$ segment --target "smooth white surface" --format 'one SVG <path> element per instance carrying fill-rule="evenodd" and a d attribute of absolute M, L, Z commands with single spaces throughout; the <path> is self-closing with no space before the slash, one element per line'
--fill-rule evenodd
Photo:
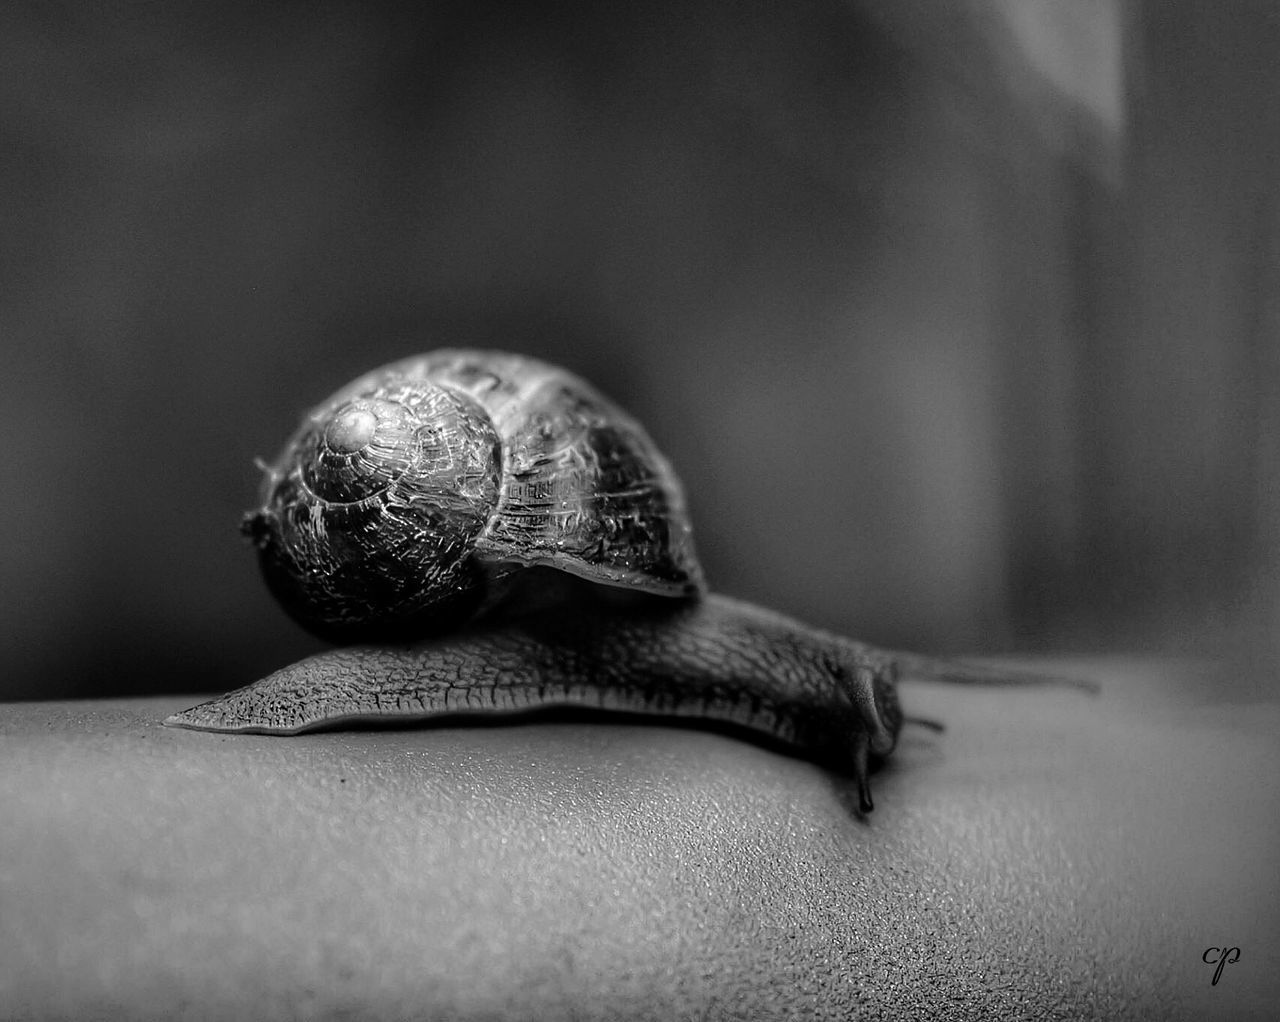
<path fill-rule="evenodd" d="M 161 718 L 196 699 L 0 705 L 0 1018 L 1085 1018 L 1275 1018 L 1279 944 L 1280 708 L 1275 702 L 1219 704 L 1191 685 L 1175 693 L 1157 669 L 1096 672 L 1109 691 L 1095 700 L 1073 692 L 910 685 L 903 694 L 910 712 L 947 721 L 946 735 L 909 728 L 892 764 L 873 778 L 877 812 L 860 819 L 849 784 L 806 763 L 721 736 L 659 727 L 571 724 L 344 732 L 288 738 L 225 736 L 161 728 Z M 1203 949 L 1227 943 L 1243 951 L 1213 988 Z"/>

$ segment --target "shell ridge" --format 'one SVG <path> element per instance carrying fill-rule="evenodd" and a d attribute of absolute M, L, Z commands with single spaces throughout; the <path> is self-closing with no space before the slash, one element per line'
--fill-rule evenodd
<path fill-rule="evenodd" d="M 594 582 L 647 590 L 662 595 L 687 595 L 703 588 L 693 551 L 683 492 L 673 469 L 637 420 L 587 382 L 568 372 L 532 360 L 524 379 L 513 381 L 502 405 L 492 403 L 495 427 L 503 441 L 503 482 L 492 518 L 477 540 L 477 553 L 487 560 L 530 566 L 551 566 Z M 523 359 L 512 363 L 519 370 Z"/>

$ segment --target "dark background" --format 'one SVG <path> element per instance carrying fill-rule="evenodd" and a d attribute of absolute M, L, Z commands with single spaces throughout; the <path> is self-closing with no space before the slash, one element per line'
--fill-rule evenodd
<path fill-rule="evenodd" d="M 1277 464 L 1280 298 L 1280 18 L 1269 3 L 973 0 L 957 4 L 803 2 L 783 5 L 520 3 L 211 5 L 170 3 L 0 5 L 0 458 L 0 698 L 37 698 L 233 688 L 317 647 L 272 605 L 236 525 L 256 494 L 255 456 L 273 455 L 301 412 L 360 371 L 440 344 L 488 344 L 546 357 L 587 376 L 644 421 L 687 481 L 701 553 L 714 586 L 877 643 L 929 650 L 1169 653 L 1247 662 L 1254 678 L 1271 678 L 1280 614 L 1280 469 Z"/>

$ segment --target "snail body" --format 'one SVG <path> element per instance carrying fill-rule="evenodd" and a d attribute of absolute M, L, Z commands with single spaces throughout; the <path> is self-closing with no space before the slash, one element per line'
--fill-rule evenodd
<path fill-rule="evenodd" d="M 869 764 L 891 754 L 904 720 L 895 686 L 900 671 L 949 680 L 996 683 L 1054 680 L 882 650 L 802 624 L 772 611 L 706 592 L 679 479 L 642 427 L 582 379 L 538 360 L 499 352 L 447 349 L 388 365 L 351 382 L 309 413 L 276 460 L 264 468 L 260 507 L 247 515 L 242 529 L 256 544 L 265 581 L 290 614 L 313 633 L 349 646 L 300 661 L 248 686 L 175 715 L 165 723 L 199 730 L 289 735 L 352 722 L 403 722 L 463 714 L 505 714 L 564 707 L 693 719 L 753 733 L 855 777 L 862 811 L 870 811 Z"/>
<path fill-rule="evenodd" d="M 304 659 L 242 689 L 179 714 L 167 723 L 211 731 L 289 735 L 356 722 L 408 723 L 447 715 L 512 714 L 552 707 L 689 719 L 755 734 L 857 778 L 864 812 L 872 807 L 867 777 L 869 757 L 885 757 L 892 749 L 902 722 L 892 657 L 871 647 L 810 628 L 773 612 L 715 594 L 674 606 L 631 606 L 625 612 L 581 598 L 570 614 L 550 607 L 495 624 L 480 623 L 451 634 L 407 644 L 386 643 L 350 646 Z"/>

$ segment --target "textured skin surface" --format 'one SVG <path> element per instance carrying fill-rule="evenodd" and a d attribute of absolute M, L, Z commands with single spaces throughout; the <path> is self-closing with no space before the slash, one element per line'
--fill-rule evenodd
<path fill-rule="evenodd" d="M 855 1019 L 1265 1020 L 1276 1017 L 1280 886 L 1275 867 L 1280 808 L 1280 708 L 1273 702 L 1236 703 L 1165 670 L 1122 665 L 1090 671 L 1106 685 L 1098 700 L 1058 690 L 905 685 L 907 710 L 948 721 L 945 736 L 908 727 L 893 758 L 876 777 L 880 809 L 857 817 L 851 784 L 809 763 L 715 734 L 659 727 L 549 724 L 320 733 L 289 739 L 211 734 L 160 727 L 181 699 L 0 706 L 0 1019 L 606 1020 Z M 1226 943 L 1244 952 L 1214 988 L 1202 951 Z"/>
<path fill-rule="evenodd" d="M 357 646 L 317 655 L 285 668 L 256 683 L 171 717 L 166 724 L 209 730 L 291 735 L 320 726 L 364 720 L 419 720 L 451 714 L 503 714 L 558 706 L 688 718 L 744 728 L 856 776 L 869 811 L 868 755 L 885 756 L 892 750 L 902 722 L 896 691 L 894 658 L 873 648 L 801 624 L 774 612 L 714 594 L 681 606 L 658 600 L 616 609 L 590 599 L 597 592 L 588 586 L 569 606 L 412 645 Z"/>

